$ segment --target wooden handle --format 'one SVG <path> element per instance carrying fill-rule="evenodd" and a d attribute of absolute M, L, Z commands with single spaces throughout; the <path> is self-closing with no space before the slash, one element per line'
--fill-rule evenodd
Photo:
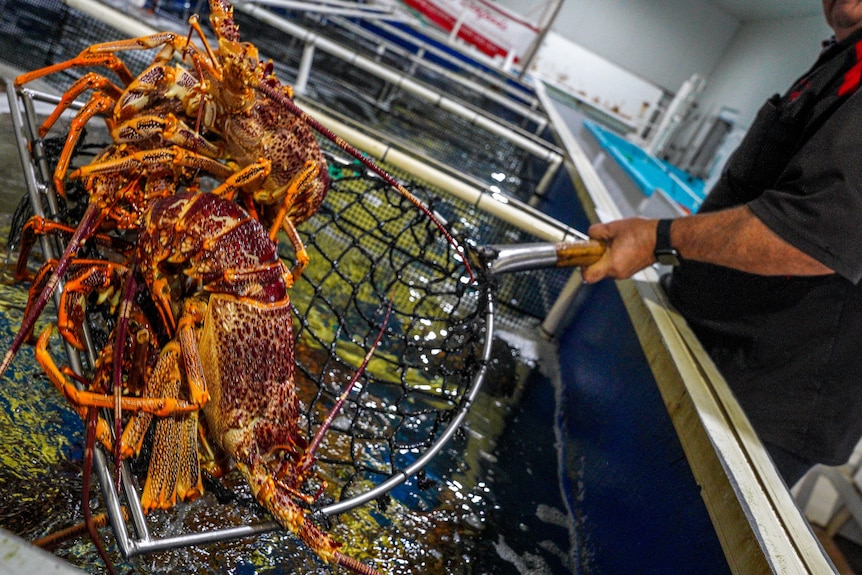
<path fill-rule="evenodd" d="M 595 240 L 586 240 L 588 241 L 568 242 L 561 242 L 556 244 L 557 262 L 557 267 L 583 266 L 587 266 L 592 264 L 598 260 L 603 254 L 605 250 L 605 243 Z"/>

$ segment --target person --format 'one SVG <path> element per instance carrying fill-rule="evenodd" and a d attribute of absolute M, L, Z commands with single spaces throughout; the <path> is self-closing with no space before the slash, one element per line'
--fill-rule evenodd
<path fill-rule="evenodd" d="M 727 381 L 787 484 L 792 486 L 814 463 L 845 464 L 862 434 L 862 171 L 862 12 L 862 0 L 823 0 L 823 10 L 834 35 L 814 64 L 784 95 L 767 100 L 697 213 L 672 220 L 629 218 L 590 226 L 589 235 L 607 244 L 602 258 L 582 271 L 585 282 L 593 283 L 605 278 L 623 279 L 656 262 L 679 264 L 662 280 L 672 305 L 684 316 Z"/>

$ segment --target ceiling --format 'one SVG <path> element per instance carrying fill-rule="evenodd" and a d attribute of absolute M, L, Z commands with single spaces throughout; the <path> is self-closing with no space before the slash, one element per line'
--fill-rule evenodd
<path fill-rule="evenodd" d="M 740 20 L 775 19 L 811 16 L 822 14 L 822 3 L 816 0 L 706 0 Z"/>

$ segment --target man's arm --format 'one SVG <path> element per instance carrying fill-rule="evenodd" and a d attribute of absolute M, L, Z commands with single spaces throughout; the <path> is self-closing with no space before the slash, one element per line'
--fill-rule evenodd
<path fill-rule="evenodd" d="M 671 225 L 671 242 L 684 259 L 712 263 L 759 275 L 823 275 L 834 273 L 831 269 L 783 240 L 759 220 L 746 205 L 726 210 L 678 218 Z M 584 281 L 592 283 L 608 277 L 618 279 L 627 278 L 654 262 L 655 235 L 657 220 L 630 218 L 591 226 L 589 232 L 590 237 L 606 242 L 607 248 L 601 259 L 583 270 Z"/>

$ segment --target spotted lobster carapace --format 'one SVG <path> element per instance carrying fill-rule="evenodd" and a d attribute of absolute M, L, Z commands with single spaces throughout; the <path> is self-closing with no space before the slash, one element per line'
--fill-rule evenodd
<path fill-rule="evenodd" d="M 376 570 L 338 551 L 340 546 L 310 520 L 307 507 L 319 493 L 306 493 L 306 484 L 313 475 L 314 454 L 299 427 L 300 409 L 295 386 L 294 339 L 288 289 L 290 273 L 278 257 L 276 245 L 261 224 L 236 204 L 211 194 L 183 193 L 156 201 L 145 217 L 145 230 L 139 239 L 133 271 L 156 303 L 153 321 L 171 338 L 162 348 L 140 398 L 122 397 L 123 408 L 136 412 L 124 431 L 122 452 L 126 457 L 139 449 L 150 421 L 155 418 L 156 432 L 142 503 L 145 509 L 171 507 L 178 499 L 196 497 L 201 491 L 197 432 L 198 408 L 203 411 L 208 441 L 225 452 L 245 477 L 256 499 L 282 524 L 327 562 L 340 565 L 362 575 L 373 575 Z M 47 331 L 39 341 L 37 357 L 54 383 L 82 408 L 112 406 L 114 398 L 94 392 L 78 394 L 47 353 Z"/>

